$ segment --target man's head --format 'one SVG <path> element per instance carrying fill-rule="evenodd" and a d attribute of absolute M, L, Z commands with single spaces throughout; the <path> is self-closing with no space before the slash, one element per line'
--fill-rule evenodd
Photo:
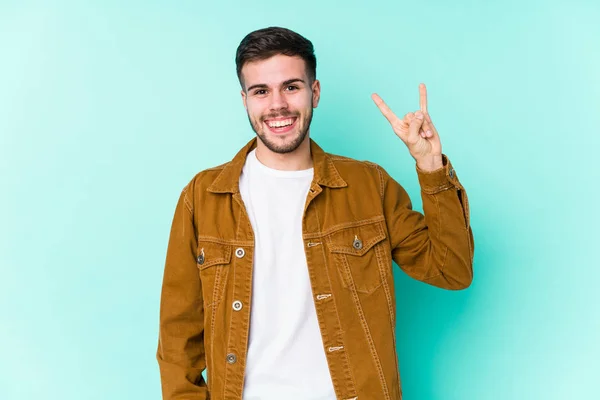
<path fill-rule="evenodd" d="M 251 32 L 243 39 L 236 52 L 236 69 L 242 89 L 241 94 L 252 127 L 264 145 L 272 152 L 280 154 L 294 152 L 307 138 L 312 117 L 312 109 L 318 106 L 320 95 L 320 84 L 316 77 L 316 60 L 312 43 L 297 33 L 284 28 L 272 27 Z"/>

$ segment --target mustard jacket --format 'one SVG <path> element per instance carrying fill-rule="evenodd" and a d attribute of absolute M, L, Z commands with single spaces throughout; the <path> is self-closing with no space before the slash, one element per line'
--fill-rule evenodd
<path fill-rule="evenodd" d="M 332 381 L 338 399 L 347 400 L 387 399 L 400 400 L 402 395 L 395 341 L 396 316 L 392 261 L 413 278 L 441 288 L 457 290 L 469 287 L 473 277 L 472 263 L 474 250 L 467 195 L 448 159 L 444 156 L 444 168 L 428 173 L 417 170 L 422 196 L 424 215 L 413 210 L 407 192 L 378 165 L 326 153 L 311 139 L 314 176 L 306 201 L 302 225 L 306 257 L 316 312 Z M 257 146 L 255 137 L 229 163 L 198 173 L 182 191 L 174 215 L 166 258 L 161 298 L 157 358 L 160 370 L 163 398 L 169 400 L 242 400 L 250 319 L 254 243 L 252 227 L 239 191 L 239 178 L 248 152 Z M 201 374 L 207 368 L 207 382 Z"/>

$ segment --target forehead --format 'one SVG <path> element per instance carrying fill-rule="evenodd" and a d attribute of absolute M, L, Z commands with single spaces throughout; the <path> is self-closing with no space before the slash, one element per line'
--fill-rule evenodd
<path fill-rule="evenodd" d="M 304 60 L 298 56 L 276 55 L 264 60 L 254 61 L 246 63 L 242 68 L 242 73 L 246 87 L 257 84 L 265 84 L 270 86 L 274 86 L 293 78 L 298 78 L 306 80 L 306 70 Z"/>

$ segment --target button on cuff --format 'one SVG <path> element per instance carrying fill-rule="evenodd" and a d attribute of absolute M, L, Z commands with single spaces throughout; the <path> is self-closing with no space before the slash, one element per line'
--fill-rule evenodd
<path fill-rule="evenodd" d="M 429 172 L 419 169 L 418 166 L 416 168 L 421 189 L 424 193 L 431 194 L 435 194 L 444 190 L 455 188 L 460 188 L 460 184 L 456 175 L 456 173 L 446 155 L 442 155 L 443 163 L 443 167 L 437 170 Z"/>

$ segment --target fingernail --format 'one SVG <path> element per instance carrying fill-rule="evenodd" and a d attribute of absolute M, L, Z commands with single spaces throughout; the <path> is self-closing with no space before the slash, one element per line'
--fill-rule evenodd
<path fill-rule="evenodd" d="M 416 116 L 416 117 L 421 120 L 423 119 L 423 115 L 419 114 Z"/>
<path fill-rule="evenodd" d="M 427 130 L 427 135 L 432 135 L 432 134 L 431 130 Z"/>

